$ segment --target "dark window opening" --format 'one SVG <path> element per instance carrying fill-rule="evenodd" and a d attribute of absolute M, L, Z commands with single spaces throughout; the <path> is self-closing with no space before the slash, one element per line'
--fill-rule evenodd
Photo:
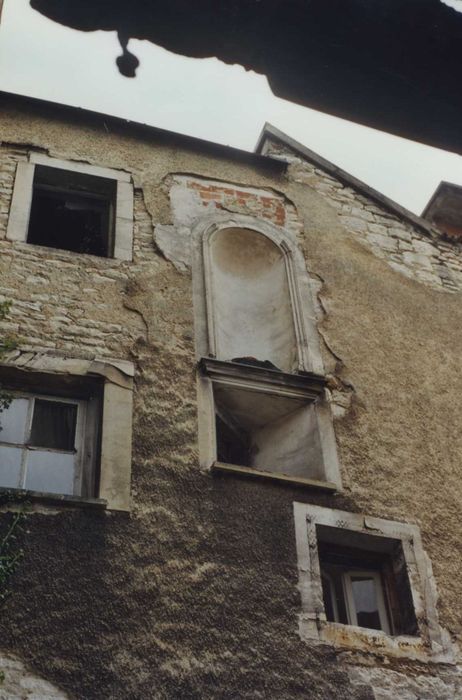
<path fill-rule="evenodd" d="M 407 570 L 401 542 L 393 539 L 373 537 L 359 533 L 351 533 L 352 547 L 347 544 L 349 532 L 318 525 L 318 546 L 325 614 L 328 621 L 378 630 L 394 635 L 418 635 L 418 629 Z"/>
<path fill-rule="evenodd" d="M 60 402 L 43 399 L 35 399 L 30 436 L 27 444 L 33 446 L 68 451 L 73 451 L 75 448 L 75 442 L 77 415 L 77 404 Z"/>
<path fill-rule="evenodd" d="M 116 182 L 109 179 L 43 166 L 36 166 L 35 170 L 28 236 L 29 243 L 81 253 L 86 253 L 106 257 L 113 256 L 116 191 Z"/>
<path fill-rule="evenodd" d="M 321 480 L 324 476 L 319 433 L 313 403 L 301 395 L 296 397 L 261 392 L 257 389 L 243 388 L 236 386 L 224 386 L 217 384 L 214 389 L 216 437 L 218 462 L 251 468 L 260 471 Z"/>
<path fill-rule="evenodd" d="M 251 442 L 250 437 L 244 430 L 240 430 L 230 424 L 230 421 L 222 418 L 216 414 L 217 455 L 217 459 L 221 462 L 241 466 L 248 466 L 251 462 Z"/>

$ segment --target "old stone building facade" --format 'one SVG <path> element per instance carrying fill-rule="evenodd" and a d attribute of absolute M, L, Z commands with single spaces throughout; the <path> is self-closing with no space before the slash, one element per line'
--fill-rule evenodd
<path fill-rule="evenodd" d="M 433 224 L 408 212 L 268 125 L 255 155 L 90 112 L 2 94 L 0 126 L 0 300 L 12 300 L 10 315 L 0 330 L 17 336 L 18 347 L 1 360 L 0 383 L 11 391 L 13 403 L 0 417 L 0 486 L 14 497 L 1 507 L 4 524 L 19 507 L 14 498 L 27 491 L 27 529 L 20 536 L 25 555 L 11 581 L 12 593 L 0 612 L 0 698 L 159 699 L 193 698 L 406 700 L 461 699 L 462 576 L 460 531 L 462 424 L 460 354 L 462 343 L 462 252 L 459 238 L 444 236 Z"/>

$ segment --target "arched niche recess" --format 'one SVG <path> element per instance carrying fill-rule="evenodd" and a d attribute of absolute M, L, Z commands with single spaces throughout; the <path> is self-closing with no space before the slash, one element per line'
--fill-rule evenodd
<path fill-rule="evenodd" d="M 230 227 L 218 230 L 208 237 L 207 251 L 209 292 L 207 297 L 210 343 L 212 352 L 217 358 L 225 360 L 247 357 L 269 362 L 282 371 L 293 372 L 298 366 L 297 342 L 291 293 L 289 282 L 285 251 L 261 232 L 245 228 Z"/>
<path fill-rule="evenodd" d="M 300 370 L 323 371 L 311 297 L 311 291 L 303 257 L 287 232 L 266 222 L 251 217 L 237 216 L 232 218 L 203 222 L 195 228 L 202 241 L 203 295 L 205 305 L 207 348 L 201 343 L 200 354 L 215 357 L 221 360 L 233 360 L 237 358 L 252 357 L 260 361 L 267 361 L 282 371 L 289 372 Z"/>

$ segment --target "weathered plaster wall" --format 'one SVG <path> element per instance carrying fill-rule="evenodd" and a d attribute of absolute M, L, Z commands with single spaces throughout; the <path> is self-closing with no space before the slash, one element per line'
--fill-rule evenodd
<path fill-rule="evenodd" d="M 462 493 L 459 471 L 462 378 L 459 371 L 462 321 L 458 290 L 449 295 L 432 279 L 410 279 L 391 267 L 394 253 L 381 244 L 374 252 L 354 224 L 341 219 L 329 189 L 319 187 L 320 181 L 300 182 L 300 176 L 272 176 L 265 169 L 190 145 L 181 149 L 155 137 L 140 138 L 90 124 L 81 116 L 70 125 L 53 113 L 4 111 L 2 118 L 0 213 L 4 236 L 15 162 L 36 146 L 60 158 L 75 158 L 132 172 L 135 186 L 135 258 L 132 264 L 36 248 L 0 240 L 1 294 L 14 300 L 13 325 L 27 345 L 80 356 L 105 354 L 136 362 L 133 476 L 133 509 L 130 515 L 41 509 L 30 516 L 23 563 L 13 581 L 15 591 L 2 612 L 0 647 L 19 655 L 42 676 L 75 698 L 290 698 L 371 700 L 462 697 L 456 669 L 344 652 L 302 643 L 297 634 L 298 596 L 292 502 L 296 500 L 419 523 L 438 585 L 440 621 L 457 640 L 462 637 L 459 516 Z M 334 497 L 278 485 L 201 473 L 198 466 L 191 281 L 186 261 L 168 261 L 167 234 L 175 224 L 169 195 L 180 174 L 191 174 L 191 181 L 223 182 L 235 195 L 208 190 L 207 205 L 242 211 L 249 203 L 236 192 L 267 191 L 273 217 L 298 213 L 304 228 L 293 226 L 319 291 L 319 325 L 325 341 L 324 354 L 340 416 L 336 424 L 346 491 Z M 153 242 L 153 225 L 162 225 L 163 244 Z"/>

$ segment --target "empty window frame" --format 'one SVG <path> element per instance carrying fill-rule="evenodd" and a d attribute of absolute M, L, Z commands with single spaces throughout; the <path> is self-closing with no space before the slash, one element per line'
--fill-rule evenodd
<path fill-rule="evenodd" d="M 13 391 L 10 406 L 0 414 L 0 486 L 6 488 L 25 489 L 30 491 L 89 497 L 94 497 L 96 488 L 96 461 L 101 404 L 97 396 L 77 399 Z"/>
<path fill-rule="evenodd" d="M 116 181 L 96 176 L 37 165 L 34 173 L 33 190 L 27 240 L 30 243 L 55 248 L 112 258 L 114 250 L 114 233 L 116 202 Z"/>
<path fill-rule="evenodd" d="M 419 528 L 413 525 L 296 502 L 294 506 L 295 529 L 302 609 L 299 629 L 301 637 L 306 640 L 315 639 L 336 646 L 368 652 L 375 649 L 386 655 L 402 657 L 407 655 L 414 659 L 451 661 L 455 657 L 447 633 L 439 627 L 436 605 L 436 587 L 429 560 L 423 550 Z"/>
<path fill-rule="evenodd" d="M 132 260 L 133 234 L 133 187 L 128 173 L 72 161 L 64 161 L 35 153 L 30 153 L 30 162 L 18 162 L 7 230 L 7 239 L 63 250 L 125 260 Z"/>
<path fill-rule="evenodd" d="M 244 363 L 228 363 L 210 359 L 203 359 L 200 364 L 203 380 L 208 383 L 213 409 L 213 417 L 210 426 L 214 439 L 210 461 L 214 469 L 229 471 L 245 471 L 250 474 L 286 478 L 335 490 L 338 486 L 329 480 L 336 475 L 327 470 L 319 423 L 317 402 L 324 394 L 325 378 L 308 372 L 303 375 L 286 374 L 267 368 Z"/>

